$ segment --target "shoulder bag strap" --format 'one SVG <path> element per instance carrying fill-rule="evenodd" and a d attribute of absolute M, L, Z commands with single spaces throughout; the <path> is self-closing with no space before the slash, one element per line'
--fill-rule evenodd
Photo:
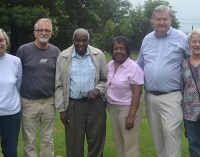
<path fill-rule="evenodd" d="M 195 83 L 195 86 L 197 90 L 199 98 L 200 100 L 200 92 L 197 85 L 197 81 L 196 80 L 192 69 L 191 66 L 190 60 L 188 58 L 188 62 L 190 70 L 192 74 L 193 79 Z"/>

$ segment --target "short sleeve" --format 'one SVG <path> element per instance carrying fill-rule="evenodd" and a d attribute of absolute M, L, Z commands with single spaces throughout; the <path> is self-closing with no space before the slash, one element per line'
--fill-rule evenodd
<path fill-rule="evenodd" d="M 144 72 L 143 71 L 138 64 L 134 63 L 132 67 L 131 66 L 132 70 L 131 68 L 132 71 L 131 74 L 128 79 L 129 79 L 130 84 L 140 85 L 144 84 Z"/>

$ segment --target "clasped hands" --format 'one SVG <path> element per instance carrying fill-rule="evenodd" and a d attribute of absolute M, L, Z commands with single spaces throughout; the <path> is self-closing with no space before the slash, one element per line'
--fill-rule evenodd
<path fill-rule="evenodd" d="M 94 89 L 89 91 L 88 94 L 88 99 L 91 99 L 92 100 L 97 98 L 100 94 L 100 90 L 96 88 L 94 88 Z M 62 122 L 66 127 L 69 123 L 70 122 L 67 114 L 69 113 L 67 111 L 63 111 L 61 112 L 60 113 L 60 118 Z"/>

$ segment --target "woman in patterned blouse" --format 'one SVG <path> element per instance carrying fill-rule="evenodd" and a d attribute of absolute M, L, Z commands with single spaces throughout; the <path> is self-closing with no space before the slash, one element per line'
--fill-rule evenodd
<path fill-rule="evenodd" d="M 192 157 L 200 157 L 200 29 L 196 29 L 191 32 L 188 37 L 188 40 L 191 52 L 191 57 L 188 58 L 184 61 L 183 66 L 182 76 L 183 78 L 183 109 L 185 126 L 186 132 L 188 139 L 190 155 Z"/>

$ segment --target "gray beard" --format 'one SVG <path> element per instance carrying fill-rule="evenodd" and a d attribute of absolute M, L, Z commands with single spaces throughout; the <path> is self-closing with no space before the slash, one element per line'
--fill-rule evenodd
<path fill-rule="evenodd" d="M 49 39 L 47 38 L 42 37 L 38 39 L 40 40 L 39 41 L 43 43 L 47 43 Z"/>

